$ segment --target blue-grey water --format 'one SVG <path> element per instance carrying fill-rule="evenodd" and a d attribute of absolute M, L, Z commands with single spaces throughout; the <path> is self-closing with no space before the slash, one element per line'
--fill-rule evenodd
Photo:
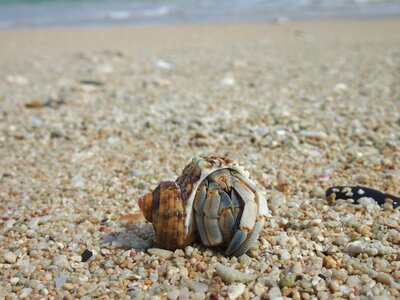
<path fill-rule="evenodd" d="M 114 25 L 133 25 L 194 22 L 194 23 L 211 22 L 260 21 L 271 21 L 281 18 L 295 19 L 326 18 L 361 18 L 400 17 L 400 0 L 263 0 L 115 0 L 0 0 L 0 28 L 70 27 L 75 26 L 92 27 Z"/>

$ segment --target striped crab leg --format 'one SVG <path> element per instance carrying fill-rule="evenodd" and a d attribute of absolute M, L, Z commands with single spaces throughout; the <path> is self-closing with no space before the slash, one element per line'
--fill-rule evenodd
<path fill-rule="evenodd" d="M 233 182 L 233 187 L 232 198 L 235 202 L 240 201 L 243 205 L 243 212 L 241 216 L 239 226 L 230 242 L 226 251 L 226 255 L 232 255 L 239 256 L 245 253 L 255 241 L 263 228 L 264 223 L 263 219 L 256 220 L 259 212 L 258 204 L 256 200 L 255 190 L 252 191 L 250 187 L 242 180 L 239 180 L 232 176 Z M 237 199 L 239 195 L 239 199 Z"/>

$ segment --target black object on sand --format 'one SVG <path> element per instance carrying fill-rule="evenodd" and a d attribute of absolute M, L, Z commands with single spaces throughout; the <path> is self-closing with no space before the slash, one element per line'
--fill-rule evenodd
<path fill-rule="evenodd" d="M 82 255 L 82 262 L 86 262 L 87 261 L 92 257 L 93 253 L 93 252 L 87 249 L 84 249 L 86 250 L 82 253 L 81 257 Z"/>
<path fill-rule="evenodd" d="M 359 204 L 359 199 L 365 197 L 372 198 L 381 206 L 387 202 L 391 202 L 393 204 L 393 208 L 396 208 L 400 206 L 400 197 L 395 196 L 388 194 L 369 188 L 361 186 L 334 186 L 336 187 L 331 187 L 327 189 L 326 193 L 326 197 L 333 200 L 337 199 L 341 199 L 345 200 L 349 199 L 353 199 L 355 204 Z"/>

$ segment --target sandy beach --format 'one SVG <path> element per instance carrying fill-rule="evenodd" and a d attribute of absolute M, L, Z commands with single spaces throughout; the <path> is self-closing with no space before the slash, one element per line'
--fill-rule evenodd
<path fill-rule="evenodd" d="M 0 299 L 228 299 L 375 299 L 398 299 L 400 295 L 400 211 L 388 205 L 381 207 L 372 203 L 357 205 L 344 201 L 328 202 L 324 190 L 335 185 L 363 185 L 396 195 L 400 192 L 400 19 L 235 24 L 183 25 L 70 29 L 0 30 Z M 140 217 L 137 200 L 163 180 L 174 180 L 194 155 L 222 154 L 237 160 L 249 170 L 253 180 L 266 196 L 271 213 L 258 240 L 245 256 L 226 257 L 217 249 L 207 249 L 199 243 L 174 252 L 146 251 L 154 246 L 152 227 Z M 225 279 L 222 266 L 238 271 L 235 283 Z"/>

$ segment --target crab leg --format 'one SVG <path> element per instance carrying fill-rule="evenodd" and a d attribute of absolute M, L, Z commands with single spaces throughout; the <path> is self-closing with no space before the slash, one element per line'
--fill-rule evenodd
<path fill-rule="evenodd" d="M 253 191 L 257 190 L 256 186 L 247 178 L 239 173 L 240 172 L 232 171 L 231 172 L 233 178 L 237 178 L 241 180 L 243 182 Z"/>
<path fill-rule="evenodd" d="M 220 190 L 219 185 L 214 182 L 209 183 L 209 184 L 207 196 L 205 200 L 204 207 L 204 214 L 209 217 L 212 218 L 218 218 L 218 214 L 221 198 L 220 193 L 219 195 Z"/>
<path fill-rule="evenodd" d="M 224 241 L 229 241 L 232 236 L 233 231 L 234 227 L 235 221 L 232 211 L 232 205 L 231 200 L 228 195 L 225 191 L 221 191 L 221 201 L 219 211 L 220 217 L 219 222 L 219 226 L 221 229 L 223 235 Z"/>
<path fill-rule="evenodd" d="M 253 230 L 257 215 L 258 208 L 257 204 L 253 201 L 254 202 L 248 202 L 245 204 L 240 223 L 240 229 L 244 231 L 249 232 Z"/>
<path fill-rule="evenodd" d="M 233 208 L 239 208 L 240 206 L 240 197 L 237 192 L 233 189 L 231 193 L 231 200 Z"/>
<path fill-rule="evenodd" d="M 242 199 L 245 203 L 249 201 L 253 201 L 255 197 L 254 193 L 242 182 L 238 180 L 236 180 L 233 185 L 234 188 L 238 193 Z"/>
<path fill-rule="evenodd" d="M 240 209 L 235 208 L 235 221 L 240 221 L 238 225 L 238 229 L 235 233 L 226 251 L 227 255 L 233 254 L 236 256 L 240 255 L 246 252 L 257 237 L 262 227 L 263 221 L 259 221 L 256 223 L 258 208 L 254 194 L 246 184 L 238 180 L 234 180 L 234 189 L 232 192 L 232 201 L 236 206 L 240 206 L 240 202 L 244 204 L 243 210 L 241 215 L 239 218 L 239 213 Z"/>
<path fill-rule="evenodd" d="M 205 215 L 204 220 L 204 224 L 207 235 L 209 241 L 212 246 L 218 246 L 223 242 L 223 238 L 222 233 L 219 227 L 218 220 L 219 219 L 211 219 Z"/>
<path fill-rule="evenodd" d="M 219 226 L 221 229 L 224 241 L 228 241 L 231 239 L 235 223 L 235 220 L 231 209 L 225 209 L 220 213 Z"/>
<path fill-rule="evenodd" d="M 208 239 L 204 225 L 203 219 L 204 215 L 204 205 L 207 194 L 207 180 L 200 185 L 198 193 L 196 195 L 194 202 L 194 206 L 196 223 L 199 235 L 201 240 L 205 246 L 211 246 L 211 245 Z"/>
<path fill-rule="evenodd" d="M 242 211 L 240 205 L 240 201 L 241 203 L 240 197 L 234 189 L 232 189 L 231 197 L 233 209 L 234 223 L 233 229 L 234 228 L 239 228 L 239 224 L 241 219 L 242 213 Z"/>
<path fill-rule="evenodd" d="M 247 233 L 241 230 L 237 230 L 234 235 L 226 251 L 226 254 L 229 255 L 237 251 L 247 238 Z"/>
<path fill-rule="evenodd" d="M 206 233 L 209 241 L 212 246 L 216 246 L 220 245 L 223 241 L 223 237 L 218 222 L 218 216 L 221 199 L 220 193 L 220 189 L 218 184 L 214 182 L 210 182 L 207 197 L 204 204 L 204 214 L 205 216 L 203 220 Z"/>
<path fill-rule="evenodd" d="M 260 220 L 256 222 L 256 223 L 253 230 L 250 233 L 247 238 L 233 253 L 234 256 L 240 256 L 246 253 L 251 246 L 255 241 L 263 228 L 264 222 L 263 220 Z"/>
<path fill-rule="evenodd" d="M 230 172 L 228 169 L 224 169 L 213 173 L 209 176 L 209 180 L 217 183 L 221 189 L 228 191 L 229 191 L 231 187 L 231 183 L 232 177 Z"/>
<path fill-rule="evenodd" d="M 244 210 L 242 215 L 240 219 L 240 223 L 239 228 L 236 232 L 231 241 L 226 251 L 227 255 L 233 254 L 236 256 L 240 255 L 236 253 L 245 253 L 258 235 L 260 231 L 259 227 L 263 225 L 259 221 L 255 224 L 257 213 L 257 206 L 255 202 L 250 202 L 245 204 Z"/>

